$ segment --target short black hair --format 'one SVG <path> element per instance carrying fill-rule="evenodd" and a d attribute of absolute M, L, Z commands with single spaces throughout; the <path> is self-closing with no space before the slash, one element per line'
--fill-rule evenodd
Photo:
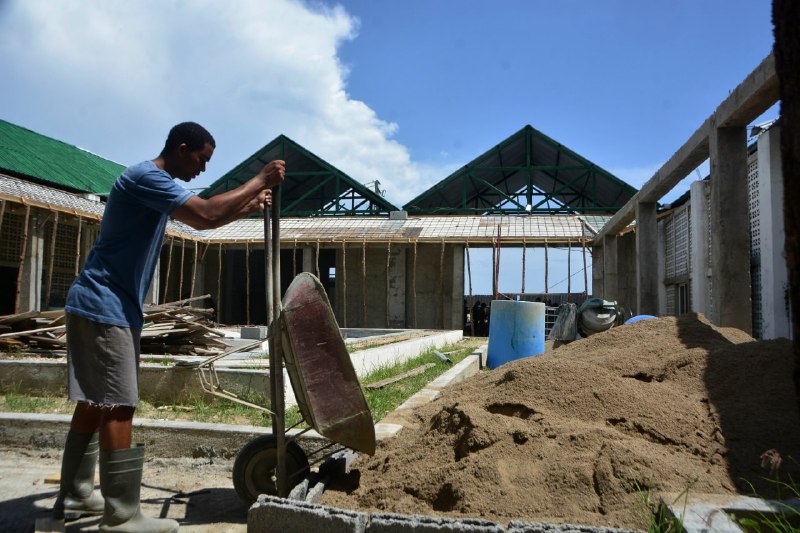
<path fill-rule="evenodd" d="M 163 149 L 161 155 L 165 155 L 172 152 L 181 144 L 185 143 L 190 150 L 194 151 L 203 149 L 206 143 L 210 143 L 212 147 L 216 147 L 215 141 L 211 134 L 202 126 L 194 122 L 184 122 L 174 126 L 170 131 Z"/>

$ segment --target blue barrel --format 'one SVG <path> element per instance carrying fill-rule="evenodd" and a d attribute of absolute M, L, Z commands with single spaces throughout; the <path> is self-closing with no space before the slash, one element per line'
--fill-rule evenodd
<path fill-rule="evenodd" d="M 545 303 L 535 302 L 496 300 L 491 302 L 490 313 L 490 326 L 487 356 L 487 366 L 492 369 L 515 359 L 543 354 L 545 350 Z"/>
<path fill-rule="evenodd" d="M 630 318 L 625 321 L 624 324 L 629 324 L 637 322 L 641 320 L 654 319 L 658 318 L 657 317 L 652 315 L 642 314 L 644 315 L 637 315 Z"/>

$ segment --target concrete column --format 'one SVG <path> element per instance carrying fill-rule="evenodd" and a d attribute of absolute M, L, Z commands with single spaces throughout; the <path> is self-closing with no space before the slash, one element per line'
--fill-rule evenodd
<path fill-rule="evenodd" d="M 593 245 L 591 249 L 591 260 L 592 282 L 592 295 L 597 297 L 604 298 L 604 265 L 603 261 L 604 251 L 604 247 L 596 245 Z"/>
<path fill-rule="evenodd" d="M 637 314 L 645 314 L 656 315 L 658 311 L 658 287 L 659 283 L 658 272 L 658 231 L 656 207 L 656 202 L 636 203 L 636 294 Z"/>
<path fill-rule="evenodd" d="M 667 293 L 664 281 L 666 277 L 666 224 L 662 223 L 658 223 L 658 244 L 657 249 L 658 285 L 658 316 L 663 316 L 667 314 Z"/>
<path fill-rule="evenodd" d="M 20 297 L 19 312 L 34 311 L 41 311 L 42 280 L 44 253 L 44 222 L 46 218 L 41 212 L 34 216 L 35 212 L 33 208 L 28 223 L 28 241 L 24 260 L 21 266 L 22 272 L 20 290 Z"/>
<path fill-rule="evenodd" d="M 619 298 L 618 271 L 618 256 L 617 241 L 618 237 L 615 235 L 606 235 L 603 239 L 603 265 L 604 269 L 603 284 L 603 298 L 607 300 L 614 300 Z"/>
<path fill-rule="evenodd" d="M 713 127 L 709 138 L 712 194 L 712 224 L 713 246 L 712 268 L 713 276 L 713 317 L 717 326 L 734 327 L 752 334 L 751 282 L 750 273 L 750 247 L 747 182 L 746 127 Z"/>
<path fill-rule="evenodd" d="M 389 328 L 400 328 L 411 327 L 406 322 L 406 247 L 399 245 L 393 245 L 391 251 L 391 255 L 387 274 L 389 282 L 389 292 L 387 296 L 389 301 Z"/>
<path fill-rule="evenodd" d="M 788 298 L 788 271 L 784 254 L 785 248 L 785 239 L 783 209 L 784 194 L 780 142 L 780 126 L 773 126 L 759 137 L 757 144 L 761 251 L 761 297 L 763 322 L 762 331 L 762 339 L 772 339 L 781 337 L 790 338 L 791 332 Z"/>
<path fill-rule="evenodd" d="M 314 274 L 316 277 L 316 248 L 309 246 L 302 246 L 302 272 L 308 272 Z"/>
<path fill-rule="evenodd" d="M 445 324 L 445 327 L 458 330 L 463 330 L 464 289 L 464 246 L 453 245 L 452 262 L 452 283 L 449 291 L 452 303 L 451 308 L 450 324 Z"/>
<path fill-rule="evenodd" d="M 691 310 L 696 313 L 702 313 L 708 317 L 712 316 L 708 297 L 709 291 L 709 279 L 711 272 L 708 262 L 708 243 L 709 237 L 707 197 L 709 182 L 705 181 L 694 181 L 691 186 L 690 206 L 691 264 L 690 274 L 691 290 Z"/>

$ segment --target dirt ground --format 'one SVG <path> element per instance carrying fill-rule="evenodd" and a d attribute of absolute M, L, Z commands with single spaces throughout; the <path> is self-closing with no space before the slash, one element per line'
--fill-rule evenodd
<path fill-rule="evenodd" d="M 778 472 L 782 479 L 800 479 L 797 460 L 800 456 L 800 424 L 793 389 L 791 343 L 786 340 L 758 342 L 739 330 L 717 328 L 701 316 L 638 321 L 564 346 L 540 356 L 516 360 L 445 391 L 434 402 L 416 409 L 410 426 L 380 448 L 373 458 L 358 459 L 350 476 L 324 494 L 322 503 L 338 507 L 415 514 L 480 517 L 505 523 L 515 519 L 645 529 L 648 510 L 641 498 L 662 492 L 731 493 L 777 497 L 777 484 L 762 465 L 761 454 L 774 448 L 784 459 Z"/>
<path fill-rule="evenodd" d="M 218 458 L 187 459 L 153 459 L 146 462 L 143 476 L 142 507 L 144 514 L 153 517 L 168 517 L 179 521 L 181 532 L 194 533 L 243 532 L 247 530 L 247 510 L 235 493 L 231 479 L 232 461 Z M 58 485 L 45 483 L 45 479 L 59 474 L 61 450 L 0 449 L 0 530 L 4 533 L 28 533 L 34 531 L 35 519 L 48 516 L 58 489 Z M 96 531 L 100 517 L 86 517 L 66 523 L 67 532 Z"/>

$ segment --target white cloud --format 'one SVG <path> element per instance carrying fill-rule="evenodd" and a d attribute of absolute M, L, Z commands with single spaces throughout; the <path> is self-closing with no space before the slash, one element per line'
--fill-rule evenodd
<path fill-rule="evenodd" d="M 157 153 L 169 127 L 180 120 L 195 120 L 207 126 L 217 140 L 218 148 L 208 174 L 198 184 L 208 184 L 282 132 L 362 183 L 379 178 L 391 202 L 401 205 L 447 175 L 451 166 L 435 167 L 414 162 L 407 148 L 393 139 L 400 125 L 380 119 L 367 103 L 350 98 L 346 86 L 347 69 L 338 61 L 337 50 L 342 42 L 356 38 L 359 22 L 340 7 L 312 6 L 293 0 L 184 1 L 130 0 L 76 1 L 16 0 L 0 8 L 0 68 L 13 75 L 14 87 L 0 90 L 6 104 L 27 110 L 19 114 L 32 122 L 19 124 L 38 131 L 38 124 L 62 124 L 46 131 L 58 132 L 61 140 L 83 146 L 105 157 L 129 164 Z"/>

